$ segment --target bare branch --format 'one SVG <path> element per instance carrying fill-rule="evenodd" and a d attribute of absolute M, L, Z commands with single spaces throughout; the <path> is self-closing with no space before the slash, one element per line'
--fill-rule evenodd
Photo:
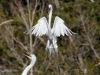
<path fill-rule="evenodd" d="M 29 0 L 27 0 L 27 5 L 28 11 L 29 21 L 31 24 L 31 16 L 30 9 Z"/>
<path fill-rule="evenodd" d="M 7 29 L 9 28 L 5 26 L 5 27 L 9 33 L 13 40 L 14 40 L 23 47 L 23 49 L 27 51 L 26 47 L 22 44 L 24 43 L 22 43 L 16 39 L 13 35 L 13 33 L 9 30 L 11 29 Z"/>
<path fill-rule="evenodd" d="M 0 26 L 1 26 L 8 23 L 12 22 L 14 20 L 8 20 L 3 22 L 0 24 Z"/>
<path fill-rule="evenodd" d="M 16 6 L 17 6 L 19 11 L 21 15 L 21 18 L 23 23 L 26 27 L 28 30 L 29 27 L 28 22 L 26 20 L 24 10 L 19 1 L 19 3 L 16 2 L 16 0 L 15 1 Z"/>
<path fill-rule="evenodd" d="M 81 19 L 83 27 L 86 32 L 86 35 L 90 44 L 90 46 L 95 55 L 99 60 L 100 58 L 98 54 L 97 54 L 96 50 L 95 50 L 91 40 L 89 36 L 89 33 L 86 29 L 85 23 L 84 22 L 84 18 L 82 14 L 80 18 Z"/>
<path fill-rule="evenodd" d="M 94 0 L 89 0 L 93 3 L 94 3 Z"/>
<path fill-rule="evenodd" d="M 32 27 L 34 19 L 34 15 L 36 11 L 36 9 L 39 3 L 39 0 L 37 3 L 37 0 L 36 0 L 35 7 L 33 11 L 32 12 L 32 21 L 30 25 L 30 27 Z"/>
<path fill-rule="evenodd" d="M 59 0 L 54 0 L 56 7 L 59 8 Z"/>

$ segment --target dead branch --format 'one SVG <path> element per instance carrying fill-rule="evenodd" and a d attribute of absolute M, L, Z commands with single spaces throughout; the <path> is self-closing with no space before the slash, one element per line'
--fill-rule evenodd
<path fill-rule="evenodd" d="M 82 14 L 80 17 L 83 27 L 86 32 L 86 35 L 91 48 L 97 58 L 100 59 L 99 55 L 98 54 L 94 48 L 94 47 L 90 38 L 89 33 L 86 29 L 85 23 L 84 22 L 84 18 Z"/>
<path fill-rule="evenodd" d="M 13 20 L 9 20 L 2 22 L 0 25 L 1 26 L 7 24 L 11 22 L 13 22 Z"/>

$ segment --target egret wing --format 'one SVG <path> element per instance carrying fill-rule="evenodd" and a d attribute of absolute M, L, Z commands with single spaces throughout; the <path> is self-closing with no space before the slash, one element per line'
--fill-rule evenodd
<path fill-rule="evenodd" d="M 48 23 L 45 17 L 43 17 L 39 19 L 37 24 L 31 28 L 27 31 L 27 34 L 31 33 L 32 34 L 36 34 L 36 36 L 41 36 L 47 33 L 48 31 L 47 27 Z"/>
<path fill-rule="evenodd" d="M 52 30 L 52 34 L 53 34 L 58 37 L 61 35 L 63 36 L 65 35 L 69 36 L 68 35 L 76 34 L 73 32 L 65 25 L 63 20 L 57 16 L 55 17 L 57 18 L 55 18 Z"/>

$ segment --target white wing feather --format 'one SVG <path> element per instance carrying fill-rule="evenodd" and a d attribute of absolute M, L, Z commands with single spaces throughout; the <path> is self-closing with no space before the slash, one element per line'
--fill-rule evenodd
<path fill-rule="evenodd" d="M 47 33 L 48 31 L 47 27 L 48 23 L 45 17 L 43 17 L 39 19 L 37 24 L 28 30 L 27 33 L 36 34 L 36 36 L 41 36 Z"/>
<path fill-rule="evenodd" d="M 55 17 L 57 18 L 55 18 L 52 30 L 52 34 L 53 34 L 58 37 L 61 35 L 64 36 L 66 34 L 68 37 L 69 33 L 71 35 L 76 33 L 73 32 L 65 25 L 63 20 L 57 16 Z"/>

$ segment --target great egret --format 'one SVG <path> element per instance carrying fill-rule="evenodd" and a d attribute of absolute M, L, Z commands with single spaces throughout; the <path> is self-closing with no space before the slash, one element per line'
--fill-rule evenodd
<path fill-rule="evenodd" d="M 29 55 L 31 56 L 27 56 L 31 61 L 30 65 L 26 67 L 24 71 L 23 71 L 21 75 L 27 75 L 27 74 L 30 69 L 30 67 L 31 69 L 34 64 L 35 64 L 36 60 L 36 56 L 33 54 Z"/>
<path fill-rule="evenodd" d="M 60 17 L 56 16 L 54 22 L 52 29 L 51 28 L 51 21 L 52 13 L 53 9 L 51 4 L 49 4 L 49 9 L 50 9 L 48 22 L 47 19 L 44 17 L 43 17 L 39 19 L 37 24 L 25 32 L 28 34 L 31 33 L 32 34 L 36 34 L 36 36 L 41 36 L 45 34 L 48 36 L 48 42 L 47 40 L 46 50 L 48 50 L 51 56 L 51 53 L 57 52 L 56 53 L 58 52 L 57 40 L 57 36 L 58 38 L 61 34 L 62 36 L 67 35 L 68 36 L 69 35 L 76 34 L 70 30 L 64 23 L 64 22 Z"/>

